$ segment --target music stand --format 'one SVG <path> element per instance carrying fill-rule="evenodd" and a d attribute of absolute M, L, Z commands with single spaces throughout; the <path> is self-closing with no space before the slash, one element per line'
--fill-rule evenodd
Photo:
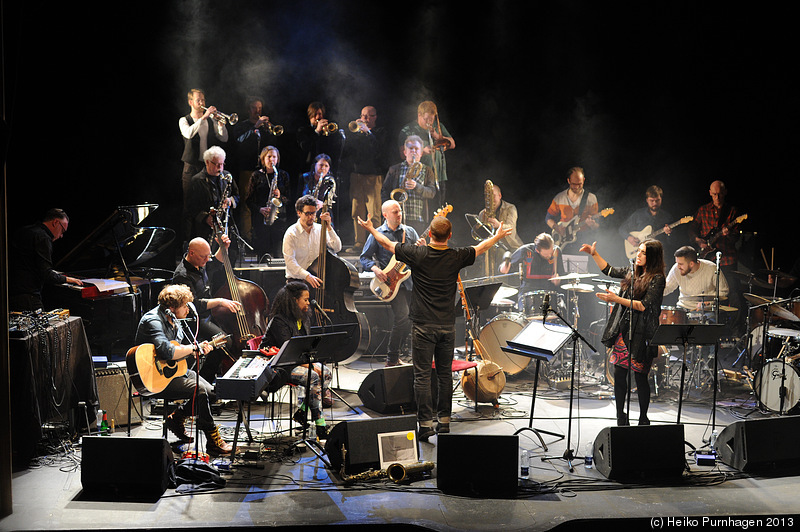
<path fill-rule="evenodd" d="M 273 368 L 280 367 L 293 367 L 304 364 L 308 364 L 305 397 L 306 412 L 308 412 L 310 401 L 311 373 L 315 362 L 325 360 L 317 355 L 319 347 L 324 344 L 325 350 L 332 350 L 348 337 L 345 331 L 331 333 L 293 337 L 283 343 L 278 353 L 270 361 L 269 366 Z M 330 464 L 324 457 L 324 450 L 317 440 L 308 440 L 308 424 L 304 423 L 302 440 L 329 468 Z"/>
<path fill-rule="evenodd" d="M 352 340 L 353 336 L 360 333 L 359 323 L 352 323 L 334 324 L 333 323 L 323 326 L 311 326 L 309 330 L 311 335 L 342 333 L 347 336 L 337 341 L 337 345 L 332 346 L 337 349 L 333 353 L 333 362 L 336 369 L 337 381 L 338 383 L 338 364 L 349 357 L 350 353 L 344 353 L 338 350 L 339 346 L 347 343 L 343 339 Z M 358 415 L 359 411 L 351 405 L 333 388 L 329 388 L 332 394 L 334 395 L 352 411 Z"/>
<path fill-rule="evenodd" d="M 648 345 L 678 345 L 683 346 L 683 354 L 679 392 L 679 403 L 676 423 L 680 423 L 686 365 L 687 350 L 689 345 L 717 345 L 723 333 L 724 324 L 711 324 L 703 325 L 689 324 L 685 325 L 669 324 L 660 324 L 650 341 Z M 717 375 L 714 371 L 714 386 L 716 390 Z M 715 405 L 711 405 L 714 410 Z"/>
<path fill-rule="evenodd" d="M 516 435 L 525 430 L 530 430 L 537 436 L 545 452 L 549 450 L 540 433 L 542 433 L 557 437 L 557 441 L 565 438 L 563 434 L 533 428 L 534 409 L 538 386 L 538 380 L 541 361 L 549 362 L 555 355 L 573 336 L 572 331 L 568 328 L 563 326 L 550 324 L 546 326 L 540 321 L 532 321 L 511 340 L 507 341 L 507 345 L 500 349 L 506 352 L 529 357 L 536 360 L 535 374 L 529 420 L 529 425 L 518 430 L 513 434 Z"/>

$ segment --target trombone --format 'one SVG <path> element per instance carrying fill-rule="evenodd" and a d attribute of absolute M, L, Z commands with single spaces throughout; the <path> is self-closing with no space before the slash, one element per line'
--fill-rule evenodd
<path fill-rule="evenodd" d="M 231 125 L 235 125 L 238 121 L 238 115 L 235 113 L 231 113 L 229 116 L 216 110 L 213 114 L 216 118 L 216 119 L 224 124 L 228 123 Z M 208 108 L 203 106 L 202 109 L 204 110 L 208 110 Z"/>

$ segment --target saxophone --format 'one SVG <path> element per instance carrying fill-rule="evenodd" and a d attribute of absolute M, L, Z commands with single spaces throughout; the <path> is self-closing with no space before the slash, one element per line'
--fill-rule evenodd
<path fill-rule="evenodd" d="M 223 234 L 228 235 L 229 209 L 230 208 L 225 206 L 225 202 L 231 194 L 232 182 L 233 179 L 231 174 L 224 170 L 219 177 L 223 186 L 222 192 L 220 196 L 220 202 L 216 212 L 217 219 L 220 225 L 223 229 Z"/>
<path fill-rule="evenodd" d="M 268 212 L 264 216 L 264 224 L 269 226 L 273 225 L 279 213 L 278 210 L 283 206 L 280 198 L 275 196 L 274 193 L 277 187 L 279 171 L 276 165 L 274 168 L 274 176 L 271 183 L 269 194 L 269 201 L 266 207 Z"/>

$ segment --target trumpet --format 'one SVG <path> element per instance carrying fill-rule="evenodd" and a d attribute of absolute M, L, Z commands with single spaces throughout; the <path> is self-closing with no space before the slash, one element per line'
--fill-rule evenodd
<path fill-rule="evenodd" d="M 349 122 L 348 127 L 351 132 L 356 133 L 361 131 L 361 124 L 365 124 L 363 120 L 358 119 L 353 121 Z"/>
<path fill-rule="evenodd" d="M 330 135 L 330 134 L 335 132 L 339 129 L 338 124 L 337 124 L 333 122 L 328 122 L 327 124 L 323 126 L 323 129 L 322 134 L 326 136 Z"/>
<path fill-rule="evenodd" d="M 268 122 L 267 122 L 266 126 L 270 133 L 275 136 L 279 136 L 283 134 L 284 132 L 284 127 L 280 125 L 273 125 L 272 123 Z"/>
<path fill-rule="evenodd" d="M 231 125 L 235 125 L 238 121 L 238 116 L 236 113 L 232 113 L 229 115 L 227 115 L 218 111 L 214 111 L 213 115 L 216 119 L 224 124 L 228 123 Z M 208 107 L 202 107 L 203 110 L 208 110 Z"/>

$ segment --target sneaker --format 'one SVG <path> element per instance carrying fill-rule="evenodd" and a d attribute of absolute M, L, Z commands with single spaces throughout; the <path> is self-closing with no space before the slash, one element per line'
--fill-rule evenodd
<path fill-rule="evenodd" d="M 388 355 L 385 362 L 385 367 L 392 367 L 399 366 L 401 363 L 399 359 L 399 355 Z"/>
<path fill-rule="evenodd" d="M 166 418 L 165 423 L 167 430 L 171 432 L 178 437 L 179 440 L 184 443 L 192 443 L 195 439 L 186 432 L 185 423 L 185 418 L 173 412 Z"/>
<path fill-rule="evenodd" d="M 232 446 L 223 440 L 219 432 L 219 428 L 215 426 L 213 429 L 204 431 L 207 438 L 206 447 L 206 451 L 208 454 L 219 455 L 229 455 L 232 451 Z"/>
<path fill-rule="evenodd" d="M 420 427 L 418 431 L 418 437 L 417 435 L 418 440 L 424 442 L 428 442 L 429 438 L 437 434 L 432 426 L 427 426 L 425 427 Z"/>
<path fill-rule="evenodd" d="M 437 423 L 436 430 L 436 434 L 450 433 L 450 424 L 448 423 Z"/>

